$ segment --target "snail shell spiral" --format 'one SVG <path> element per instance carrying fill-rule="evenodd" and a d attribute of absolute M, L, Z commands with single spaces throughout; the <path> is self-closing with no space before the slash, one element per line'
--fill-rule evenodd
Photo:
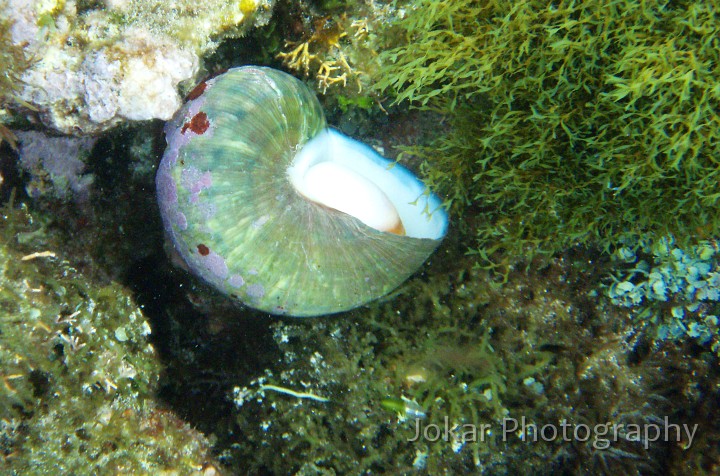
<path fill-rule="evenodd" d="M 389 293 L 415 272 L 435 249 L 445 234 L 448 219 L 437 198 L 405 168 L 378 155 L 373 149 L 328 128 L 318 99 L 301 81 L 285 73 L 268 68 L 248 66 L 232 69 L 196 87 L 183 107 L 165 127 L 167 146 L 156 176 L 159 205 L 166 233 L 191 271 L 227 295 L 251 307 L 274 314 L 313 316 L 346 311 Z"/>

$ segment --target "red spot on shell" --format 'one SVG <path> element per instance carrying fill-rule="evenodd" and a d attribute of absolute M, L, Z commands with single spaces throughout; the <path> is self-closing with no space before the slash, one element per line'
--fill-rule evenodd
<path fill-rule="evenodd" d="M 182 128 L 180 132 L 184 134 L 188 128 L 193 132 L 198 135 L 200 135 L 207 131 L 210 125 L 206 113 L 202 112 L 198 112 L 190 121 L 185 123 Z"/>
<path fill-rule="evenodd" d="M 187 95 L 186 100 L 192 100 L 196 99 L 201 95 L 203 94 L 207 87 L 207 83 L 204 81 L 200 83 Z"/>
<path fill-rule="evenodd" d="M 202 244 L 198 244 L 197 247 L 198 253 L 203 256 L 207 256 L 210 252 L 209 248 L 206 245 Z"/>

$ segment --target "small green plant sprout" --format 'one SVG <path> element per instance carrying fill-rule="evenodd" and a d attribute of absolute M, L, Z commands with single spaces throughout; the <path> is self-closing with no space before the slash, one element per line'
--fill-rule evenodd
<path fill-rule="evenodd" d="M 381 406 L 387 410 L 396 413 L 400 421 L 404 421 L 408 419 L 425 419 L 427 415 L 426 415 L 425 411 L 419 403 L 413 399 L 409 399 L 402 395 L 400 398 L 390 397 L 386 398 L 381 401 Z"/>

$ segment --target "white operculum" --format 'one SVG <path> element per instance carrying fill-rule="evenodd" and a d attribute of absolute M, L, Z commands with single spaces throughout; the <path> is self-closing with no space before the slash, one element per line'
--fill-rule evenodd
<path fill-rule="evenodd" d="M 397 209 L 386 193 L 365 174 L 360 173 L 367 158 L 360 154 L 355 146 L 347 148 L 347 144 L 353 144 L 352 140 L 333 131 L 325 130 L 304 145 L 288 169 L 288 176 L 295 189 L 307 199 L 318 204 L 353 216 L 368 226 L 380 231 L 404 235 L 405 230 Z"/>
<path fill-rule="evenodd" d="M 302 195 L 314 202 L 350 215 L 376 230 L 398 234 L 404 234 L 403 226 L 397 210 L 385 193 L 370 180 L 339 164 L 327 161 L 319 163 L 307 169 L 301 183 L 302 189 L 298 190 Z"/>

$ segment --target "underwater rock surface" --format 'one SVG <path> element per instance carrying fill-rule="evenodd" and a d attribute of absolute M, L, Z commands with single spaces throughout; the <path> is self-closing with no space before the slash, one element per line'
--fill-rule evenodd
<path fill-rule="evenodd" d="M 55 474 L 165 474 L 200 474 L 205 463 L 213 468 L 209 442 L 205 437 L 160 404 L 156 397 L 162 365 L 150 338 L 151 330 L 148 320 L 127 288 L 115 282 L 106 284 L 90 279 L 67 261 L 59 247 L 59 235 L 47 230 L 47 216 L 29 214 L 23 209 L 13 209 L 5 205 L 0 216 L 0 443 L 0 471 L 4 474 L 45 474 L 50 467 Z"/>
<path fill-rule="evenodd" d="M 83 135 L 100 133 L 121 122 L 130 120 L 169 119 L 182 103 L 176 89 L 179 83 L 193 78 L 198 71 L 199 57 L 215 48 L 218 38 L 238 36 L 251 26 L 268 22 L 273 0 L 253 0 L 238 2 L 219 0 L 203 3 L 202 7 L 191 1 L 172 2 L 131 0 L 101 2 L 90 6 L 75 2 L 27 0 L 9 0 L 0 6 L 3 21 L 10 22 L 8 48 L 21 47 L 29 63 L 24 70 L 15 72 L 20 82 L 14 107 L 40 119 L 45 126 L 66 134 Z"/>
<path fill-rule="evenodd" d="M 29 196 L 36 198 L 43 196 L 48 196 L 65 200 L 74 200 L 79 203 L 86 202 L 89 198 L 90 192 L 93 182 L 93 176 L 86 172 L 86 159 L 96 139 L 92 137 L 75 138 L 71 137 L 52 137 L 38 131 L 19 131 L 16 133 L 19 143 L 19 164 L 24 171 L 30 174 L 30 181 L 25 188 Z"/>

